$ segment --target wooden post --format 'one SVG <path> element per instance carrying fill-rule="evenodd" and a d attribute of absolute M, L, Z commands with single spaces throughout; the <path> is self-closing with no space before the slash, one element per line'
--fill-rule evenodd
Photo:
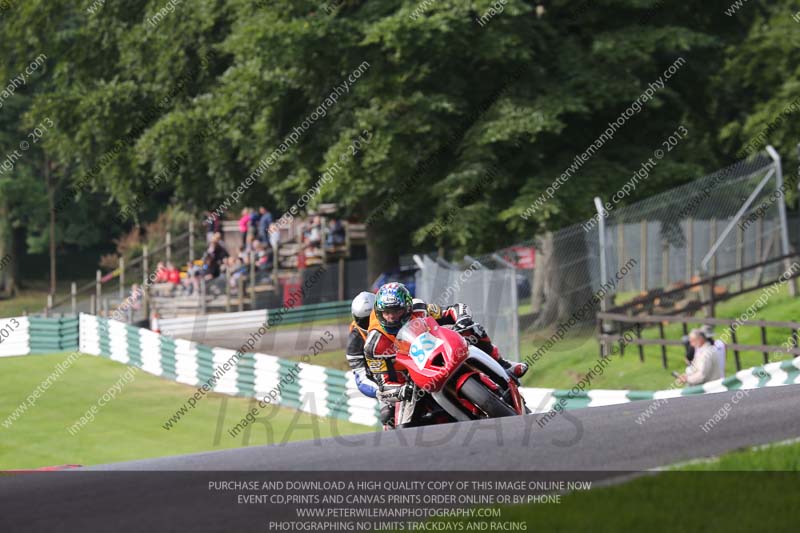
<path fill-rule="evenodd" d="M 91 314 L 96 316 L 97 314 L 96 295 L 91 293 L 90 298 L 90 312 Z"/>
<path fill-rule="evenodd" d="M 95 290 L 96 300 L 99 306 L 102 302 L 101 298 L 102 296 L 102 286 L 101 281 L 102 275 L 101 270 L 97 269 L 96 272 L 96 277 Z"/>
<path fill-rule="evenodd" d="M 238 285 L 237 283 L 238 297 L 238 311 L 243 311 L 244 286 L 244 279 L 242 275 L 237 279 Z"/>
<path fill-rule="evenodd" d="M 345 298 L 345 261 L 344 257 L 340 257 L 338 261 L 338 300 L 342 302 Z"/>
<path fill-rule="evenodd" d="M 662 363 L 663 368 L 668 368 L 667 359 L 666 345 L 662 344 L 661 343 Z M 663 341 L 665 338 L 664 326 L 663 322 L 659 322 L 659 331 L 660 339 Z"/>
<path fill-rule="evenodd" d="M 644 346 L 640 343 L 638 343 L 638 347 L 639 357 L 641 362 L 644 362 Z M 642 328 L 640 323 L 637 323 L 637 329 L 636 327 L 637 337 L 640 342 L 642 340 L 642 336 L 641 332 Z"/>
<path fill-rule="evenodd" d="M 647 270 L 648 270 L 647 257 L 648 240 L 647 221 L 642 221 L 640 227 L 641 238 L 640 239 L 640 283 L 642 292 L 646 292 L 648 287 Z"/>
<path fill-rule="evenodd" d="M 606 342 L 603 336 L 603 320 L 598 318 L 597 321 L 598 334 L 600 358 L 604 358 L 606 356 L 605 351 Z"/>
<path fill-rule="evenodd" d="M 250 253 L 250 285 L 249 289 L 250 295 L 250 309 L 256 309 L 256 299 L 255 295 L 256 285 L 256 255 L 252 250 Z M 269 246 L 268 242 L 266 245 Z"/>
<path fill-rule="evenodd" d="M 709 316 L 714 319 L 715 316 L 715 283 L 716 279 L 713 275 L 709 281 Z"/>
<path fill-rule="evenodd" d="M 70 291 L 71 297 L 71 309 L 73 314 L 77 314 L 77 286 L 76 282 L 71 282 L 71 287 Z"/>
<path fill-rule="evenodd" d="M 734 349 L 735 361 L 736 369 L 738 373 L 741 369 L 740 353 L 738 349 Z M 730 328 L 733 344 L 738 344 L 736 333 L 736 326 L 735 322 L 732 322 Z"/>
<path fill-rule="evenodd" d="M 171 262 L 172 253 L 172 245 L 171 232 L 167 231 L 169 232 L 166 232 L 166 262 Z"/>
<path fill-rule="evenodd" d="M 45 309 L 45 317 L 49 317 L 51 313 L 53 306 L 53 294 L 48 292 L 47 297 L 47 305 Z"/>
<path fill-rule="evenodd" d="M 188 237 L 188 248 L 189 246 L 188 255 L 188 259 L 189 263 L 193 263 L 194 259 L 194 222 L 191 218 L 189 222 Z"/>
<path fill-rule="evenodd" d="M 150 318 L 149 309 L 150 301 L 149 292 L 149 278 L 148 280 L 149 262 L 148 247 L 144 244 L 142 252 L 142 273 L 143 277 L 142 286 L 142 307 L 145 314 L 145 318 Z"/>
<path fill-rule="evenodd" d="M 125 297 L 125 262 L 124 257 L 120 257 L 119 262 L 120 275 L 119 276 L 119 296 L 122 301 Z"/>
<path fill-rule="evenodd" d="M 225 309 L 226 313 L 230 312 L 231 294 L 230 282 L 232 279 L 226 275 L 225 286 Z"/>
<path fill-rule="evenodd" d="M 200 278 L 200 287 L 201 313 L 205 315 L 206 313 L 206 282 L 205 277 L 203 274 Z"/>
<path fill-rule="evenodd" d="M 762 345 L 767 345 L 767 334 L 765 326 L 761 326 L 761 341 Z M 764 350 L 763 355 L 763 360 L 764 364 L 768 364 L 769 362 L 769 352 Z"/>

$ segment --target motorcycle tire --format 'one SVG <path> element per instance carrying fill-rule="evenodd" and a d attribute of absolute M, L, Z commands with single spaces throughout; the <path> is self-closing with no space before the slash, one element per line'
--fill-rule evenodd
<path fill-rule="evenodd" d="M 460 389 L 460 393 L 487 415 L 488 418 L 498 418 L 518 415 L 513 408 L 492 392 L 483 384 L 478 376 L 473 375 L 469 377 Z"/>

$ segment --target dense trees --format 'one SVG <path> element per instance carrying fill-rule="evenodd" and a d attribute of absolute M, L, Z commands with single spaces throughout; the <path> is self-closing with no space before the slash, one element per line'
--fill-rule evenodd
<path fill-rule="evenodd" d="M 728 16 L 729 0 L 675 5 L 658 0 L 506 1 L 435 0 L 422 6 L 414 0 L 332 0 L 321 5 L 315 0 L 192 0 L 166 12 L 163 0 L 96 3 L 59 0 L 28 0 L 0 13 L 0 90 L 42 53 L 47 62 L 0 107 L 0 160 L 46 118 L 55 125 L 0 178 L 0 252 L 13 246 L 38 251 L 48 240 L 46 168 L 58 208 L 54 233 L 59 244 L 98 242 L 123 229 L 113 220 L 119 209 L 135 204 L 142 220 L 153 216 L 168 200 L 197 209 L 214 208 L 253 173 L 255 179 L 235 205 L 268 202 L 282 213 L 335 165 L 335 178 L 322 186 L 314 201 L 337 201 L 350 216 L 370 221 L 372 267 L 381 268 L 409 249 L 440 247 L 478 253 L 591 217 L 593 195 L 609 196 L 621 186 L 668 134 L 682 125 L 691 133 L 629 200 L 668 188 L 735 160 L 741 148 L 769 127 L 769 138 L 787 157 L 800 137 L 800 121 L 783 110 L 800 95 L 798 47 L 800 28 L 789 0 L 745 4 L 734 16 Z M 529 209 L 590 145 L 680 57 L 686 61 L 661 87 L 534 212 Z M 258 165 L 300 128 L 298 138 L 268 165 Z M 152 192 L 151 177 L 168 168 L 167 179 Z M 370 141 L 353 151 L 354 140 L 367 137 Z"/>

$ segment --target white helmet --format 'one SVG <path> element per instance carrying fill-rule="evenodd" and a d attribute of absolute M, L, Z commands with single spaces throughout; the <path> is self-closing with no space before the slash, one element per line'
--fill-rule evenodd
<path fill-rule="evenodd" d="M 356 321 L 362 320 L 369 317 L 372 311 L 375 301 L 375 294 L 370 292 L 365 291 L 358 294 L 353 300 L 351 306 L 351 313 Z"/>

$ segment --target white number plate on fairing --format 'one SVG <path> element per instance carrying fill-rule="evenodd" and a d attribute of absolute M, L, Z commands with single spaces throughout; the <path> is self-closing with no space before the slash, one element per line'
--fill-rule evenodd
<path fill-rule="evenodd" d="M 443 344 L 442 340 L 435 337 L 428 332 L 424 332 L 416 338 L 410 347 L 409 354 L 412 359 L 418 367 L 418 368 L 423 369 L 431 355 L 437 348 Z"/>

